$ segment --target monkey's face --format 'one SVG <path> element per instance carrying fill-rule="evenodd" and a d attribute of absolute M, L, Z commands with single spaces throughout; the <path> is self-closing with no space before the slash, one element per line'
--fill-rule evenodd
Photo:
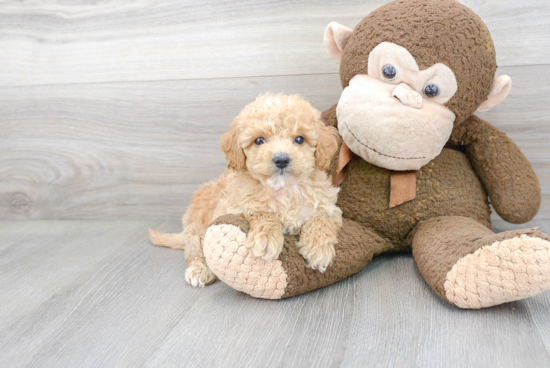
<path fill-rule="evenodd" d="M 417 170 L 437 156 L 443 148 L 453 129 L 457 128 L 475 112 L 485 112 L 502 102 L 510 91 L 511 79 L 504 75 L 495 79 L 496 55 L 490 33 L 479 17 L 472 11 L 455 0 L 401 0 L 390 2 L 371 12 L 353 30 L 332 21 L 326 29 L 323 42 L 329 55 L 340 64 L 340 77 L 344 90 L 337 109 L 339 131 L 352 151 L 375 165 L 394 170 Z"/>
<path fill-rule="evenodd" d="M 383 42 L 374 48 L 368 59 L 368 74 L 358 74 L 351 79 L 349 85 L 344 90 L 337 106 L 338 128 L 343 139 L 351 150 L 372 164 L 392 170 L 417 170 L 439 155 L 448 140 L 453 128 L 455 114 L 444 105 L 456 93 L 457 87 L 456 79 L 450 68 L 440 62 L 425 70 L 420 70 L 413 56 L 403 47 L 387 42 Z"/>

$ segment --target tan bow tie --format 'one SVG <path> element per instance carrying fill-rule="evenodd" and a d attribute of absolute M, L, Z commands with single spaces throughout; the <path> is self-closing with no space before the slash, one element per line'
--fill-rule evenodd
<path fill-rule="evenodd" d="M 416 198 L 416 171 L 390 171 L 390 197 L 389 208 L 392 208 Z M 336 170 L 334 175 L 333 184 L 337 186 L 344 182 L 347 177 L 347 173 L 343 170 L 355 155 L 343 141 L 340 151 Z"/>

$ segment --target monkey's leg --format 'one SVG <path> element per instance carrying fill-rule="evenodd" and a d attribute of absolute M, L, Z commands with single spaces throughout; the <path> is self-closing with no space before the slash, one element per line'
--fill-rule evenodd
<path fill-rule="evenodd" d="M 242 216 L 226 215 L 219 218 L 208 228 L 204 240 L 204 253 L 208 266 L 218 278 L 233 288 L 258 298 L 273 299 L 285 298 L 297 295 L 332 284 L 358 272 L 370 262 L 373 256 L 393 248 L 392 244 L 375 233 L 365 229 L 355 222 L 344 219 L 342 228 L 338 234 L 338 243 L 335 247 L 335 255 L 332 265 L 323 273 L 308 267 L 308 262 L 299 254 L 296 245 L 299 236 L 285 236 L 285 246 L 278 259 L 269 261 L 254 256 L 246 244 L 246 237 L 249 230 L 249 224 Z"/>
<path fill-rule="evenodd" d="M 509 231 L 497 234 L 471 218 L 452 216 L 443 216 L 421 222 L 409 236 L 415 260 L 422 275 L 437 294 L 450 303 L 461 308 L 475 309 L 492 306 L 536 295 L 545 290 L 550 289 L 550 237 L 542 232 L 531 229 Z"/>

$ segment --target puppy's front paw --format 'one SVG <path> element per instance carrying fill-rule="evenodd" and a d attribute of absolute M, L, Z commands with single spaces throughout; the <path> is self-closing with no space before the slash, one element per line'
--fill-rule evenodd
<path fill-rule="evenodd" d="M 335 254 L 335 250 L 336 238 L 334 237 L 327 238 L 324 233 L 320 235 L 314 234 L 307 234 L 301 236 L 299 241 L 296 245 L 298 249 L 299 254 L 303 256 L 306 261 L 308 261 L 308 266 L 313 269 L 317 269 L 321 272 L 325 272 L 327 268 L 331 265 Z"/>
<path fill-rule="evenodd" d="M 256 257 L 261 257 L 266 260 L 269 261 L 277 259 L 283 248 L 284 242 L 284 236 L 280 227 L 281 226 L 275 226 L 268 224 L 258 224 L 251 229 L 247 237 L 246 246 L 250 249 Z"/>
<path fill-rule="evenodd" d="M 208 267 L 205 262 L 191 262 L 187 267 L 185 273 L 185 278 L 188 284 L 194 287 L 204 287 L 214 282 L 216 278 L 212 272 Z"/>

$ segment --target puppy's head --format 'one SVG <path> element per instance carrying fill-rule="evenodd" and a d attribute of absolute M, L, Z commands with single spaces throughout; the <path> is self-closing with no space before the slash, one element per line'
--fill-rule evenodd
<path fill-rule="evenodd" d="M 309 175 L 316 169 L 323 170 L 327 169 L 337 148 L 337 132 L 335 128 L 326 126 L 320 120 L 320 113 L 298 95 L 268 95 L 261 95 L 252 103 L 246 106 L 233 121 L 228 132 L 223 135 L 220 141 L 222 149 L 226 155 L 229 168 L 238 171 L 248 170 L 254 178 L 274 188 L 279 188 Z"/>

